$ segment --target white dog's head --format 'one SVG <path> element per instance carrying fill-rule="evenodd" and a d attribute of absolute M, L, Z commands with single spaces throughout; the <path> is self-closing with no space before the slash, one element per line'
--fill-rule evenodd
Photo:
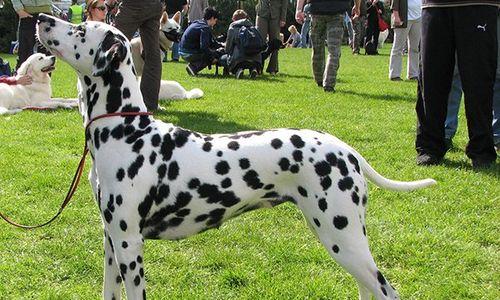
<path fill-rule="evenodd" d="M 96 76 L 101 76 L 107 71 L 111 69 L 117 70 L 124 61 L 129 57 L 130 49 L 130 45 L 127 39 L 120 31 L 113 27 L 104 23 L 98 22 L 87 22 L 75 25 L 41 13 L 38 18 L 37 31 L 38 38 L 45 47 L 51 52 L 69 64 L 79 73 L 83 75 Z"/>
<path fill-rule="evenodd" d="M 180 22 L 181 13 L 177 12 L 172 18 L 168 18 L 168 16 L 166 12 L 164 12 L 160 20 L 160 30 L 163 35 L 163 37 L 166 37 L 169 41 L 174 42 L 179 42 L 182 36 L 181 28 L 179 24 Z"/>
<path fill-rule="evenodd" d="M 19 76 L 20 75 L 27 75 L 31 76 L 34 82 L 38 82 L 45 83 L 50 81 L 49 73 L 55 69 L 55 65 L 56 59 L 54 56 L 47 56 L 41 53 L 37 53 L 32 55 L 24 62 L 21 65 L 17 72 Z"/>

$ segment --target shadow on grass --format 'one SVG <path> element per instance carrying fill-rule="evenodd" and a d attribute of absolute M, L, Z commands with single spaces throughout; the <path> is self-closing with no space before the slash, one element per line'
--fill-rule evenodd
<path fill-rule="evenodd" d="M 220 120 L 218 115 L 212 113 L 200 112 L 188 112 L 172 110 L 171 106 L 168 104 L 162 104 L 167 110 L 155 112 L 155 118 L 165 122 L 173 123 L 174 125 L 206 134 L 223 133 L 228 133 L 240 131 L 245 131 L 258 130 L 257 128 L 244 125 L 233 122 L 221 121 Z"/>
<path fill-rule="evenodd" d="M 279 78 L 280 76 L 259 75 L 255 78 L 253 79 L 248 75 L 244 75 L 241 79 L 237 79 L 242 81 L 245 80 L 250 81 L 261 81 L 278 82 L 282 83 L 286 81 L 284 80 Z M 228 75 L 224 75 L 220 73 L 217 75 L 208 73 L 204 73 L 202 74 L 197 74 L 196 77 L 207 79 L 236 79 L 234 74 Z"/>
<path fill-rule="evenodd" d="M 387 101 L 399 101 L 412 102 L 416 102 L 416 98 L 415 96 L 405 95 L 387 95 L 373 94 L 362 92 L 350 90 L 338 90 L 337 93 L 349 94 L 351 95 L 358 96 L 364 98 L 380 100 Z"/>
<path fill-rule="evenodd" d="M 445 158 L 443 161 L 443 166 L 447 167 L 448 168 L 459 169 L 463 170 L 472 171 L 494 177 L 500 177 L 500 166 L 497 162 L 492 166 L 488 168 L 484 168 L 476 169 L 473 168 L 470 162 L 460 161 L 452 161 L 448 159 Z"/>

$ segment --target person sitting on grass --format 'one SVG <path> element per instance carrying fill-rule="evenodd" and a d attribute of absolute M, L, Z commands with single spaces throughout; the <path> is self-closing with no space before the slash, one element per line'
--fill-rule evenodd
<path fill-rule="evenodd" d="M 220 15 L 213 7 L 207 7 L 204 12 L 204 18 L 201 20 L 194 21 L 185 31 L 181 39 L 179 52 L 183 59 L 188 62 L 186 69 L 187 73 L 192 76 L 195 76 L 206 67 L 216 63 L 223 53 L 221 49 L 222 45 L 217 42 L 214 38 L 211 30 L 216 24 Z"/>
<path fill-rule="evenodd" d="M 249 19 L 247 13 L 243 10 L 239 9 L 234 12 L 232 18 L 232 22 L 229 27 L 227 34 L 225 49 L 227 55 L 222 57 L 227 58 L 227 65 L 229 72 L 235 74 L 237 79 L 240 79 L 245 69 L 249 69 L 251 78 L 255 78 L 258 74 L 258 70 L 262 68 L 262 58 L 261 53 L 265 47 L 264 42 L 260 34 Z M 241 39 L 242 31 L 245 30 L 252 30 L 252 27 L 256 38 L 260 39 L 259 45 L 253 51 L 250 49 L 244 49 Z"/>
<path fill-rule="evenodd" d="M 295 48 L 299 46 L 301 42 L 301 36 L 295 26 L 296 25 L 293 25 L 289 26 L 288 30 L 290 33 L 290 35 L 288 39 L 285 44 L 287 48 Z"/>

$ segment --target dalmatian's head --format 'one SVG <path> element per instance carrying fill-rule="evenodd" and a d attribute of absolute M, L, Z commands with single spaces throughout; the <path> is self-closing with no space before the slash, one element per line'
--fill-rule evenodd
<path fill-rule="evenodd" d="M 38 18 L 37 30 L 37 34 L 40 41 L 49 51 L 72 66 L 80 75 L 95 76 L 101 76 L 110 70 L 117 70 L 123 64 L 125 60 L 131 59 L 130 54 L 130 45 L 127 39 L 120 31 L 113 27 L 104 23 L 98 22 L 87 22 L 76 25 L 64 21 L 45 14 L 40 14 Z M 129 63 L 129 67 L 133 70 Z"/>

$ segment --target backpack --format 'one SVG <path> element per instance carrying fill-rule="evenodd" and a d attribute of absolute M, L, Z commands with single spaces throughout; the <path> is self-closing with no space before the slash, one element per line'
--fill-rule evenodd
<path fill-rule="evenodd" d="M 255 26 L 241 26 L 238 32 L 238 44 L 240 49 L 244 54 L 249 55 L 255 55 L 260 53 L 265 50 L 266 46 L 262 37 L 258 31 Z"/>
<path fill-rule="evenodd" d="M 9 62 L 4 62 L 1 57 L 0 60 L 0 76 L 10 76 L 12 75 L 10 66 Z"/>

